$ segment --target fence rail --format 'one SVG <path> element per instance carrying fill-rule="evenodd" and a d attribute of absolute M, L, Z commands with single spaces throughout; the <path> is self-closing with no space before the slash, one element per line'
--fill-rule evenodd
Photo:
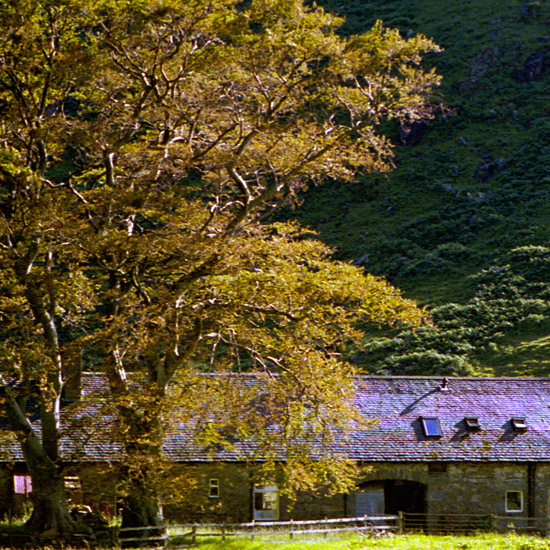
<path fill-rule="evenodd" d="M 232 537 L 245 537 L 253 539 L 257 537 L 270 537 L 270 542 L 276 543 L 296 539 L 316 538 L 331 539 L 341 538 L 352 532 L 365 536 L 377 537 L 392 533 L 405 533 L 422 532 L 431 534 L 462 535 L 483 532 L 508 532 L 531 533 L 550 537 L 550 518 L 532 518 L 513 516 L 479 515 L 471 514 L 421 514 L 401 513 L 397 515 L 368 516 L 310 521 L 266 521 L 242 523 L 206 524 L 198 524 L 194 523 L 156 527 L 118 529 L 118 544 L 123 547 L 135 547 L 168 546 L 172 549 L 185 547 L 195 543 L 200 539 L 212 538 L 225 540 Z"/>
<path fill-rule="evenodd" d="M 479 532 L 509 532 L 534 533 L 546 536 L 550 533 L 550 518 L 533 518 L 517 516 L 500 516 L 488 514 L 484 515 L 466 514 L 418 514 L 404 513 L 402 517 L 402 532 L 424 531 L 433 534 L 467 534 Z"/>
<path fill-rule="evenodd" d="M 312 537 L 333 538 L 354 532 L 375 537 L 390 531 L 396 532 L 400 530 L 400 517 L 392 515 L 383 516 L 363 517 L 317 520 L 274 522 L 263 521 L 259 522 L 213 524 L 185 524 L 168 526 L 164 529 L 157 527 L 119 529 L 118 539 L 120 546 L 138 546 L 167 545 L 171 548 L 183 547 L 196 543 L 198 539 L 217 538 L 224 540 L 233 537 L 246 537 L 253 538 L 270 536 L 270 542 Z"/>

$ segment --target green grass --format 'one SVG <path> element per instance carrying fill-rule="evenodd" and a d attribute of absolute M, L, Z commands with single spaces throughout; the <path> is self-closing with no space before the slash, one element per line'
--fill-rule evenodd
<path fill-rule="evenodd" d="M 200 550 L 271 550 L 275 548 L 279 550 L 401 550 L 550 550 L 550 540 L 531 537 L 512 535 L 505 536 L 493 535 L 486 535 L 467 537 L 447 536 L 404 535 L 385 537 L 376 539 L 363 537 L 331 542 L 300 542 L 276 544 L 272 542 L 265 542 L 237 540 L 223 543 L 221 542 L 201 544 L 195 547 Z"/>
<path fill-rule="evenodd" d="M 316 541 L 305 541 L 286 543 L 253 541 L 240 539 L 228 541 L 206 542 L 187 547 L 196 550 L 336 550 L 550 550 L 550 539 L 513 535 L 448 536 L 403 535 L 378 538 L 349 538 L 344 540 L 328 542 Z M 64 547 L 68 550 L 84 550 L 76 547 Z M 41 547 L 41 550 L 47 550 L 51 547 Z"/>
<path fill-rule="evenodd" d="M 219 539 L 199 541 L 194 545 L 188 545 L 184 547 L 196 550 L 344 550 L 550 550 L 550 539 L 531 536 L 512 534 L 505 535 L 489 534 L 483 534 L 475 536 L 393 535 L 389 535 L 381 537 L 351 536 L 344 539 L 331 541 L 317 540 L 305 540 L 286 542 L 283 537 L 277 538 L 269 536 L 253 539 L 238 537 L 224 541 Z M 64 547 L 68 550 L 84 550 L 76 547 Z M 48 550 L 50 546 L 44 546 L 40 550 Z"/>

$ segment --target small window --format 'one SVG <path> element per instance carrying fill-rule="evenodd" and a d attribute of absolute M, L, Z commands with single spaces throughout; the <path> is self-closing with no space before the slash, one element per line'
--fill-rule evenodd
<path fill-rule="evenodd" d="M 505 508 L 506 512 L 514 513 L 518 513 L 523 511 L 523 491 L 506 491 L 505 504 Z"/>
<path fill-rule="evenodd" d="M 512 417 L 511 422 L 514 431 L 519 432 L 523 432 L 527 430 L 526 418 L 522 417 Z"/>
<path fill-rule="evenodd" d="M 422 425 L 425 437 L 441 437 L 442 433 L 439 421 L 437 417 L 421 417 Z"/>
<path fill-rule="evenodd" d="M 432 473 L 436 473 L 447 472 L 448 467 L 447 463 L 441 462 L 436 462 L 432 463 L 428 463 L 428 471 Z"/>
<path fill-rule="evenodd" d="M 29 495 L 32 491 L 32 481 L 30 475 L 13 475 L 14 487 L 14 493 L 18 494 Z"/>
<path fill-rule="evenodd" d="M 215 478 L 211 478 L 209 482 L 209 498 L 219 498 L 220 494 L 219 488 L 219 479 Z"/>
<path fill-rule="evenodd" d="M 465 417 L 464 420 L 465 425 L 468 431 L 479 431 L 480 429 L 479 419 L 476 417 Z"/>
<path fill-rule="evenodd" d="M 80 478 L 77 476 L 64 476 L 64 484 L 66 489 L 71 490 L 77 490 L 81 489 L 81 485 Z"/>

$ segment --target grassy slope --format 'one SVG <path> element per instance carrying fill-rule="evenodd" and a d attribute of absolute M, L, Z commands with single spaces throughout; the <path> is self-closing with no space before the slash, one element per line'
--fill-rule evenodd
<path fill-rule="evenodd" d="M 441 90 L 445 103 L 453 109 L 456 116 L 439 116 L 426 131 L 418 144 L 396 147 L 396 170 L 388 176 L 374 175 L 358 178 L 357 182 L 310 190 L 303 206 L 293 214 L 304 223 L 317 230 L 323 240 L 335 246 L 340 257 L 361 262 L 367 270 L 385 276 L 432 310 L 440 331 L 421 331 L 415 337 L 407 332 L 375 334 L 355 360 L 370 372 L 413 373 L 547 375 L 550 371 L 550 235 L 550 4 L 537 0 L 464 0 L 456 3 L 437 0 L 321 0 L 322 5 L 347 17 L 344 33 L 357 33 L 380 18 L 389 26 L 430 36 L 446 50 L 428 60 L 445 79 Z"/>

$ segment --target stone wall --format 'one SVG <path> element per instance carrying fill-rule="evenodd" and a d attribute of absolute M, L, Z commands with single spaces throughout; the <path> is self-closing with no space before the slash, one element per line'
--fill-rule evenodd
<path fill-rule="evenodd" d="M 166 519 L 179 523 L 192 522 L 216 522 L 237 523 L 250 521 L 252 512 L 252 487 L 250 473 L 245 465 L 228 463 L 230 464 L 213 464 L 180 466 L 174 468 L 174 476 L 187 485 L 186 489 L 180 493 L 180 499 L 176 493 L 164 504 L 164 514 Z M 219 495 L 215 497 L 210 497 L 210 482 L 213 478 L 219 481 Z"/>
<path fill-rule="evenodd" d="M 429 514 L 490 514 L 513 517 L 548 517 L 550 513 L 549 505 L 550 489 L 550 464 L 503 463 L 499 464 L 465 463 L 387 463 L 365 465 L 359 484 L 379 487 L 396 482 L 414 482 L 415 486 L 422 485 L 425 495 L 425 511 Z M 240 463 L 177 465 L 165 488 L 164 509 L 166 519 L 175 522 L 247 522 L 253 520 L 253 503 L 254 469 Z M 280 498 L 280 521 L 348 517 L 356 515 L 357 494 L 317 495 L 301 493 L 293 504 L 282 494 Z M 83 487 L 70 496 L 74 503 L 85 502 L 100 510 L 108 508 L 114 511 L 116 481 L 108 468 L 95 465 L 66 472 L 81 476 Z M 0 470 L 0 515 L 14 509 L 12 470 L 7 468 Z M 506 513 L 505 496 L 507 491 L 521 491 L 523 495 L 523 511 Z M 211 495 L 211 480 L 217 480 L 219 494 Z"/>
<path fill-rule="evenodd" d="M 183 475 L 189 480 L 187 491 L 182 491 L 183 499 L 174 499 L 164 505 L 164 514 L 165 518 L 178 523 L 193 522 L 250 522 L 253 518 L 253 502 L 254 470 L 243 464 L 228 463 L 226 464 L 192 465 L 177 467 L 174 471 L 174 476 Z M 284 495 L 280 495 L 279 521 L 345 517 L 345 508 L 346 496 L 341 494 L 331 496 L 306 494 L 298 494 L 295 505 Z M 219 496 L 214 498 L 209 496 L 211 479 L 217 479 L 219 483 Z"/>
<path fill-rule="evenodd" d="M 8 467 L 0 467 L 0 518 L 6 517 L 10 514 L 13 514 L 14 502 L 12 470 Z"/>
<path fill-rule="evenodd" d="M 425 487 L 425 511 L 429 514 L 489 514 L 514 517 L 547 517 L 550 511 L 548 505 L 550 490 L 550 464 L 539 464 L 534 467 L 519 463 L 488 464 L 472 463 L 429 464 L 415 463 L 386 464 L 368 464 L 360 480 L 361 483 L 380 482 L 391 480 L 414 482 Z M 194 479 L 194 486 L 181 501 L 165 505 L 165 514 L 168 519 L 180 522 L 190 521 L 239 522 L 251 521 L 253 516 L 253 472 L 240 464 L 214 464 L 183 467 L 190 479 Z M 294 520 L 348 517 L 355 515 L 355 494 L 329 496 L 323 495 L 299 494 L 294 506 L 282 495 L 280 501 L 280 520 Z M 523 511 L 511 513 L 505 511 L 505 496 L 507 491 L 521 491 L 523 495 Z M 219 496 L 215 498 L 209 497 L 210 479 L 219 479 Z"/>
<path fill-rule="evenodd" d="M 469 513 L 476 514 L 515 515 L 526 517 L 530 511 L 534 517 L 546 517 L 549 512 L 548 503 L 550 487 L 550 464 L 539 464 L 531 468 L 531 475 L 528 464 L 516 463 L 486 464 L 474 463 L 440 464 L 394 464 L 372 465 L 372 470 L 362 478 L 362 482 L 388 480 L 407 480 L 422 483 L 426 488 L 426 512 L 430 514 L 460 514 Z M 506 513 L 505 500 L 506 491 L 522 491 L 524 500 L 523 512 L 519 513 Z M 532 500 L 531 511 L 529 504 L 530 493 Z M 532 478 L 531 485 L 529 481 L 530 474 Z"/>

